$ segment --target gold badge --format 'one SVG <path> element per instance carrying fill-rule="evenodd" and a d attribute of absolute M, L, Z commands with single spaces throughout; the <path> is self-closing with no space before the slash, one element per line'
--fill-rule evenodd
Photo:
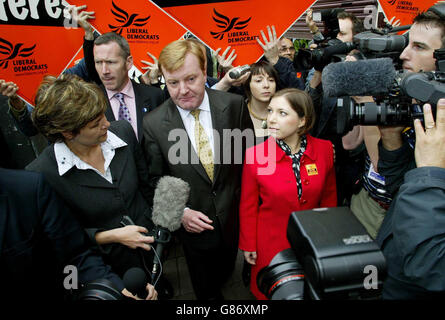
<path fill-rule="evenodd" d="M 318 171 L 316 165 L 317 164 L 309 164 L 305 166 L 306 168 L 306 169 L 308 176 L 317 175 L 318 175 Z"/>

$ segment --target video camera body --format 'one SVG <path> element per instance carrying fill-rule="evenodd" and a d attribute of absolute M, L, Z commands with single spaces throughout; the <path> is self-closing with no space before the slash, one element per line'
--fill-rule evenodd
<path fill-rule="evenodd" d="M 353 38 L 353 42 L 343 42 L 336 38 L 340 30 L 337 17 L 338 13 L 344 11 L 343 9 L 326 9 L 321 11 L 321 19 L 325 25 L 325 31 L 323 36 L 319 33 L 314 35 L 313 42 L 317 44 L 317 48 L 312 50 L 304 49 L 300 49 L 294 59 L 294 68 L 308 70 L 317 65 L 326 65 L 332 62 L 338 62 L 343 61 L 348 53 L 354 49 L 358 50 L 356 55 L 357 59 L 367 59 L 387 57 L 392 58 L 395 63 L 401 66 L 398 57 L 408 43 L 408 39 L 407 35 L 403 35 L 391 34 L 401 31 L 409 29 L 411 25 L 394 28 L 390 25 L 386 25 L 382 30 L 374 29 L 356 34 Z"/>
<path fill-rule="evenodd" d="M 372 30 L 354 35 L 354 47 L 360 51 L 354 55 L 358 60 L 363 59 L 368 61 L 348 62 L 342 62 L 328 65 L 323 71 L 322 83 L 325 94 L 334 97 L 339 97 L 337 105 L 337 134 L 344 134 L 352 129 L 353 125 L 387 125 L 412 126 L 414 119 L 423 120 L 422 104 L 427 103 L 432 105 L 434 116 L 437 102 L 441 98 L 445 97 L 445 47 L 434 51 L 436 62 L 436 71 L 412 73 L 403 71 L 399 56 L 408 44 L 408 35 L 390 35 L 390 33 L 406 30 L 409 26 L 394 28 L 389 26 L 381 30 Z M 445 4 L 437 4 L 429 9 L 445 20 Z M 350 96 L 370 96 L 374 97 L 374 102 L 358 103 Z M 392 59 L 390 63 L 381 58 L 387 58 Z M 388 80 L 387 74 L 393 74 L 392 78 Z M 417 103 L 413 103 L 414 98 Z"/>
<path fill-rule="evenodd" d="M 298 300 L 307 299 L 318 300 L 343 299 L 352 300 L 359 299 L 364 300 L 380 298 L 383 280 L 386 276 L 386 261 L 376 242 L 374 242 L 365 229 L 348 207 L 339 207 L 335 208 L 321 208 L 294 212 L 290 215 L 287 230 L 287 237 L 291 247 L 276 254 L 272 261 L 258 273 L 257 279 L 258 289 L 271 300 Z M 367 272 L 370 268 L 375 271 L 372 281 L 367 281 Z"/>

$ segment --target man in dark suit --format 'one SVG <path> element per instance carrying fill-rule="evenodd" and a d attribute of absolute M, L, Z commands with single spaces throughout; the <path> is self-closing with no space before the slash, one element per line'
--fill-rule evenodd
<path fill-rule="evenodd" d="M 144 115 L 164 102 L 165 98 L 162 90 L 153 86 L 137 83 L 129 77 L 128 73 L 133 65 L 133 60 L 127 39 L 115 33 L 111 32 L 98 36 L 95 40 L 92 26 L 87 20 L 93 18 L 94 12 L 84 11 L 86 5 L 77 7 L 70 5 L 70 12 L 74 19 L 85 32 L 83 48 L 84 52 L 84 58 L 89 80 L 97 83 L 101 88 L 108 99 L 108 107 L 105 114 L 109 121 L 126 120 L 132 125 L 139 142 L 142 142 L 143 135 L 142 128 L 142 120 Z M 31 121 L 29 111 L 15 93 L 19 88 L 14 84 L 9 83 L 6 93 L 0 92 L 10 97 L 10 113 L 16 121 L 19 129 L 29 137 L 38 133 Z M 2 88 L 5 86 L 3 81 Z"/>
<path fill-rule="evenodd" d="M 143 133 L 142 128 L 142 120 L 144 115 L 164 102 L 164 96 L 162 90 L 155 87 L 137 83 L 129 78 L 128 73 L 133 64 L 133 61 L 128 43 L 125 38 L 115 33 L 110 32 L 100 36 L 93 41 L 90 41 L 85 38 L 84 45 L 85 60 L 89 71 L 91 71 L 90 77 L 100 85 L 108 99 L 109 104 L 105 114 L 109 121 L 122 120 L 127 120 L 132 126 L 139 141 L 141 141 Z M 96 68 L 91 68 L 93 64 Z"/>
<path fill-rule="evenodd" d="M 4 169 L 0 167 L 0 279 L 3 293 L 8 295 L 8 299 L 21 299 L 26 298 L 51 300 L 52 298 L 60 300 L 64 292 L 69 293 L 63 288 L 64 276 L 64 266 L 73 265 L 77 267 L 79 278 L 81 283 L 103 278 L 112 281 L 118 290 L 122 291 L 124 287 L 122 280 L 112 272 L 110 267 L 104 264 L 103 260 L 89 250 L 89 242 L 81 227 L 71 215 L 70 211 L 63 201 L 58 197 L 40 173 Z"/>
<path fill-rule="evenodd" d="M 144 148 L 153 185 L 162 175 L 170 175 L 180 178 L 189 183 L 191 188 L 188 207 L 184 209 L 182 228 L 177 232 L 182 243 L 196 297 L 201 300 L 222 299 L 221 286 L 232 272 L 237 252 L 238 232 L 238 211 L 240 191 L 240 176 L 246 141 L 238 145 L 238 150 L 233 140 L 241 137 L 232 136 L 227 142 L 228 133 L 238 129 L 250 129 L 243 133 L 251 135 L 252 145 L 254 139 L 253 126 L 246 106 L 241 96 L 205 88 L 206 74 L 205 68 L 206 60 L 200 45 L 191 40 L 179 40 L 171 43 L 164 48 L 159 57 L 159 65 L 167 86 L 171 98 L 162 105 L 144 118 Z"/>
<path fill-rule="evenodd" d="M 92 27 L 88 20 L 94 18 L 94 12 L 85 11 L 86 5 L 77 7 L 71 6 L 70 11 L 74 19 L 85 32 L 83 48 L 85 61 L 90 79 L 98 84 L 103 90 L 109 101 L 108 107 L 105 114 L 109 121 L 122 120 L 127 120 L 132 126 L 140 143 L 143 135 L 142 130 L 142 121 L 144 114 L 152 110 L 164 102 L 165 98 L 161 89 L 155 87 L 137 83 L 129 78 L 128 73 L 133 65 L 133 60 L 128 42 L 125 38 L 113 32 L 109 32 L 101 35 L 95 39 Z"/>

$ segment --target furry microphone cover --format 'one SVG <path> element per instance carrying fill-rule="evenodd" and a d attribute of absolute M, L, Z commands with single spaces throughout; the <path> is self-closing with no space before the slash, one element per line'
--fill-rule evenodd
<path fill-rule="evenodd" d="M 390 89 L 393 84 L 396 75 L 396 71 L 393 65 L 393 61 L 389 58 L 374 59 L 355 61 L 348 61 L 336 63 L 332 63 L 325 67 L 322 74 L 323 91 L 328 96 L 336 97 L 347 96 L 371 96 L 389 92 Z"/>
<path fill-rule="evenodd" d="M 154 193 L 152 221 L 157 225 L 166 228 L 172 232 L 180 228 L 184 209 L 189 198 L 190 188 L 189 184 L 181 179 L 169 176 L 165 176 L 160 178 Z"/>

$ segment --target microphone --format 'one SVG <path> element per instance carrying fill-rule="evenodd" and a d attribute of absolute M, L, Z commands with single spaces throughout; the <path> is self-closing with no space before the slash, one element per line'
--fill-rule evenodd
<path fill-rule="evenodd" d="M 323 90 L 326 95 L 335 97 L 348 96 L 371 96 L 378 95 L 389 92 L 394 82 L 396 76 L 396 72 L 391 58 L 374 59 L 355 61 L 348 61 L 336 63 L 332 63 L 325 67 L 322 73 L 322 78 Z"/>
<path fill-rule="evenodd" d="M 155 256 L 153 261 L 152 280 L 153 285 L 157 284 L 154 281 L 159 272 L 161 261 L 160 261 L 165 244 L 169 242 L 171 236 L 170 232 L 174 232 L 180 228 L 184 209 L 185 209 L 188 199 L 190 191 L 190 187 L 188 183 L 178 178 L 170 176 L 162 176 L 159 180 L 154 193 L 152 220 L 157 227 L 155 229 Z"/>
<path fill-rule="evenodd" d="M 148 280 L 146 274 L 142 269 L 135 267 L 128 269 L 125 273 L 123 277 L 123 281 L 126 289 L 131 293 L 138 296 L 139 298 L 144 299 L 147 297 L 148 293 L 146 289 L 146 284 L 147 286 Z"/>
<path fill-rule="evenodd" d="M 250 71 L 250 65 L 247 64 L 242 66 L 237 67 L 233 70 L 229 72 L 229 77 L 233 79 L 237 79 L 247 72 Z"/>

